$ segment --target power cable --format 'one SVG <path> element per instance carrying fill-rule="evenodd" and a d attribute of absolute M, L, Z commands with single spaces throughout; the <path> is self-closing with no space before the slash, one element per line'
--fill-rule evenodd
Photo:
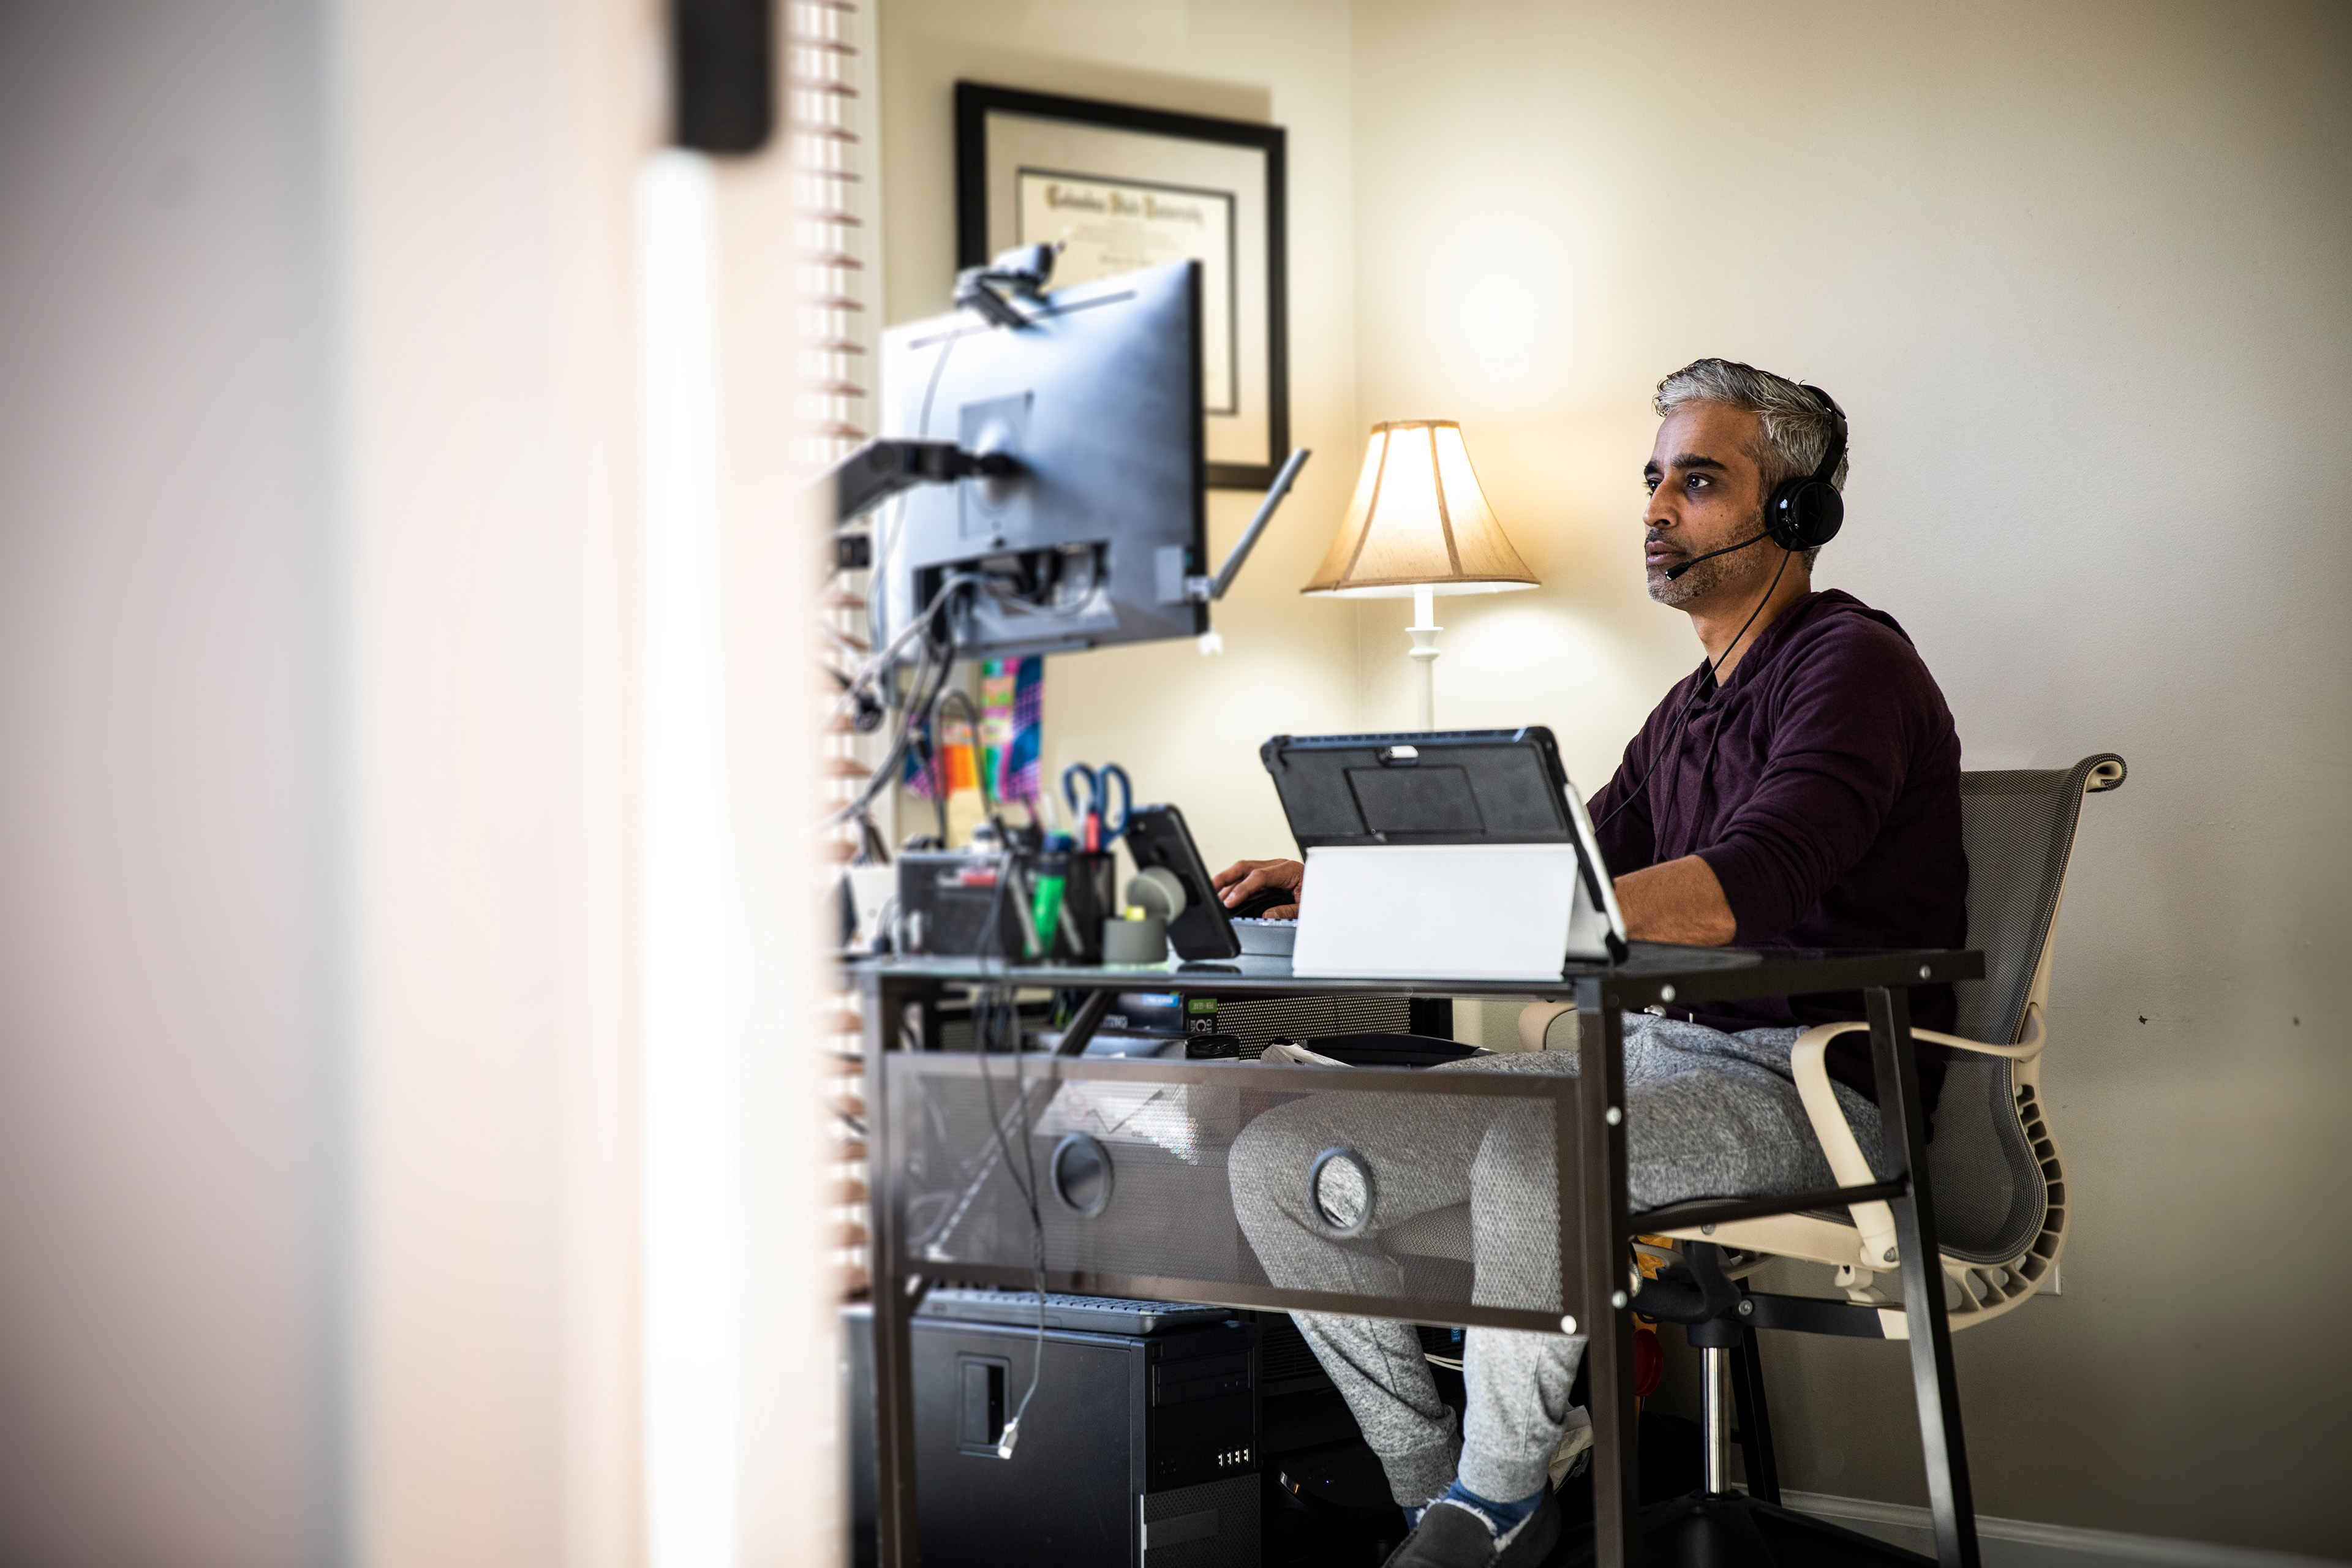
<path fill-rule="evenodd" d="M 1032 1225 L 1034 1281 L 1037 1310 L 1032 1375 L 1026 1392 L 1001 1431 L 997 1455 L 1002 1459 L 1011 1459 L 1022 1422 L 1038 1388 L 1045 1346 L 1046 1278 L 1045 1247 L 1034 1154 L 1016 989 L 982 985 L 974 998 L 974 1044 L 991 1122 L 1007 1176 L 1023 1200 Z M 1014 1058 L 1016 1104 L 1025 1181 L 1014 1173 L 1013 1155 L 1006 1139 L 1005 1118 L 999 1116 L 987 1062 L 992 1040 L 999 1033 L 999 1014 L 1010 1026 L 1010 1047 Z M 1003 857 L 996 888 L 977 946 L 983 955 L 989 952 L 1013 876 L 1013 858 L 1009 851 Z"/>

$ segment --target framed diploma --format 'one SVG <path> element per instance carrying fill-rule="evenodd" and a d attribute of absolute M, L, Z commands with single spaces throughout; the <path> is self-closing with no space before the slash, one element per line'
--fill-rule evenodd
<path fill-rule="evenodd" d="M 1185 258 L 1201 263 L 1202 283 L 1203 393 L 1208 483 L 1222 488 L 1265 489 L 1288 451 L 1284 233 L 1284 132 L 1281 128 L 961 82 L 956 87 L 959 267 L 975 266 L 1018 244 L 1061 243 L 1051 283 L 1057 288 Z"/>

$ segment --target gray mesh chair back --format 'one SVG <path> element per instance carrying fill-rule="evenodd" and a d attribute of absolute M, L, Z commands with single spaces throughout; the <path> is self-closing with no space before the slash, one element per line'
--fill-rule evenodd
<path fill-rule="evenodd" d="M 1987 978 L 1958 986 L 1957 1035 L 1994 1044 L 2016 1044 L 2046 960 L 2084 795 L 2119 787 L 2126 773 L 2121 757 L 2105 753 L 2084 758 L 2069 769 L 1968 773 L 1961 779 L 1964 847 L 1969 863 L 1969 944 L 1985 952 Z M 2020 1103 L 2014 1067 L 2008 1059 L 1954 1050 L 1936 1111 L 1929 1154 L 1941 1250 L 1973 1263 L 1998 1264 L 2018 1258 L 2042 1229 L 2051 1194 L 2036 1142 L 2040 1107 Z"/>
<path fill-rule="evenodd" d="M 2069 769 L 1966 773 L 1961 777 L 1963 838 L 1969 868 L 1968 942 L 1986 954 L 1987 977 L 1958 985 L 1956 1035 L 1993 1043 L 2015 1044 L 2049 939 L 2084 795 L 2117 788 L 2126 776 L 2123 759 L 2109 752 L 2086 757 Z"/>

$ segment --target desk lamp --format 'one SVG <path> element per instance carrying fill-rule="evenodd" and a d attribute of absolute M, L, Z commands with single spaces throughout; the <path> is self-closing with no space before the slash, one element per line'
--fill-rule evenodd
<path fill-rule="evenodd" d="M 1438 653 L 1433 596 L 1531 589 L 1538 583 L 1510 542 L 1476 482 L 1459 423 L 1448 420 L 1392 421 L 1374 426 L 1352 500 L 1326 557 L 1303 594 L 1361 597 L 1413 597 L 1415 607 L 1409 656 L 1420 668 L 1419 728 L 1433 731 L 1433 664 Z"/>

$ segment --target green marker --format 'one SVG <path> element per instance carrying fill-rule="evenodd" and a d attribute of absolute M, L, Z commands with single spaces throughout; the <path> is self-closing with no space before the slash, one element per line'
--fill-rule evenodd
<path fill-rule="evenodd" d="M 1033 922 L 1041 945 L 1050 955 L 1059 919 L 1066 879 L 1062 876 L 1044 875 L 1038 879 L 1033 904 Z"/>

